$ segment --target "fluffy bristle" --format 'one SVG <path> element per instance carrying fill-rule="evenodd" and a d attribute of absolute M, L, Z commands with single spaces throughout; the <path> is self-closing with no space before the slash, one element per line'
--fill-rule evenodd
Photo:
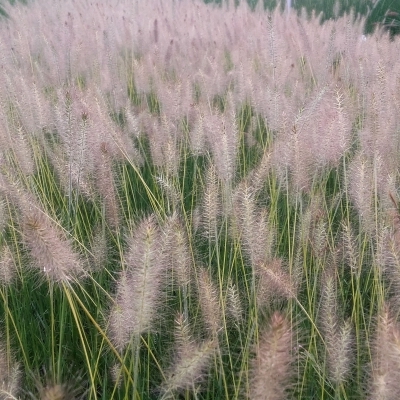
<path fill-rule="evenodd" d="M 258 343 L 255 346 L 255 358 L 252 363 L 250 392 L 248 398 L 252 400 L 266 399 L 273 400 L 280 400 L 287 399 L 289 394 L 288 390 L 291 386 L 294 373 L 293 363 L 294 359 L 293 349 L 293 331 L 288 320 L 279 312 L 275 312 L 272 316 L 269 324 L 260 335 Z"/>

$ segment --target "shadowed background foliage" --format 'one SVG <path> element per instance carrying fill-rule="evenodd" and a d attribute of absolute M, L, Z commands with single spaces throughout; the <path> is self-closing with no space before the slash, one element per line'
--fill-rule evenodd
<path fill-rule="evenodd" d="M 317 14 L 322 13 L 322 21 L 340 16 L 353 10 L 356 15 L 359 14 L 367 17 L 366 25 L 365 29 L 367 33 L 371 33 L 377 25 L 381 25 L 385 27 L 390 31 L 392 35 L 400 33 L 400 3 L 396 0 L 326 0 L 322 1 L 316 0 L 288 0 L 284 1 L 274 0 L 263 0 L 264 6 L 269 9 L 274 9 L 279 3 L 283 9 L 289 5 L 298 12 L 305 8 L 308 14 L 315 10 Z M 258 4 L 259 0 L 247 0 L 250 6 L 254 7 Z M 206 3 L 222 3 L 227 0 L 205 0 Z"/>

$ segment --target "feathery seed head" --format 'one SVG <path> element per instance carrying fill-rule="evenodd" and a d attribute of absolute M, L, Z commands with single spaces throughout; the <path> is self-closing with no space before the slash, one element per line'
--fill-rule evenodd
<path fill-rule="evenodd" d="M 240 324 L 243 319 L 243 308 L 237 286 L 233 283 L 231 279 L 229 278 L 227 289 L 226 297 L 226 303 L 227 310 L 231 316 L 234 320 L 236 324 Z"/>
<path fill-rule="evenodd" d="M 96 176 L 95 185 L 97 189 L 97 192 L 101 194 L 103 204 L 105 211 L 105 217 L 110 227 L 115 228 L 119 226 L 120 220 L 120 213 L 118 200 L 116 190 L 111 158 L 109 154 L 108 147 L 106 142 L 102 142 L 100 145 L 100 149 L 98 161 L 96 163 Z"/>
<path fill-rule="evenodd" d="M 260 264 L 267 262 L 272 258 L 272 247 L 274 240 L 274 232 L 270 227 L 268 221 L 268 210 L 257 207 L 255 189 L 246 181 L 239 184 L 235 190 L 233 196 L 233 234 L 238 235 L 241 241 L 244 253 L 253 268 Z"/>
<path fill-rule="evenodd" d="M 174 212 L 181 209 L 181 196 L 173 180 L 173 176 L 171 180 L 167 175 L 162 174 L 156 177 L 157 182 L 163 191 L 166 196 L 166 203 L 165 207 L 167 211 Z"/>
<path fill-rule="evenodd" d="M 74 374 L 72 379 L 67 382 L 61 382 L 49 376 L 51 375 L 47 371 L 44 378 L 40 378 L 35 376 L 33 377 L 36 383 L 36 387 L 38 392 L 38 397 L 34 396 L 30 393 L 32 397 L 36 400 L 84 400 L 86 393 L 82 386 L 83 382 L 82 376 L 76 373 Z"/>
<path fill-rule="evenodd" d="M 21 388 L 21 373 L 19 365 L 12 360 L 12 358 L 10 362 L 10 356 L 6 352 L 5 348 L 1 344 L 0 351 L 0 398 L 6 400 L 11 400 L 17 398 L 19 392 Z"/>
<path fill-rule="evenodd" d="M 353 360 L 353 347 L 354 343 L 353 336 L 353 328 L 350 320 L 342 322 L 340 320 L 339 303 L 338 305 L 335 274 L 336 270 L 326 270 L 323 278 L 322 285 L 320 317 L 321 328 L 326 346 L 326 354 L 329 377 L 335 385 L 341 385 L 348 379 Z"/>
<path fill-rule="evenodd" d="M 194 105 L 195 113 L 195 122 L 193 123 L 193 127 L 190 131 L 190 146 L 191 152 L 195 155 L 203 155 L 206 149 L 205 142 L 205 114 L 208 110 L 203 110 L 200 105 Z"/>
<path fill-rule="evenodd" d="M 260 333 L 259 340 L 255 347 L 255 357 L 252 362 L 251 373 L 251 381 L 249 399 L 256 400 L 260 399 L 281 400 L 288 398 L 288 391 L 291 385 L 291 380 L 294 374 L 293 364 L 294 360 L 294 355 L 292 350 L 294 337 L 292 328 L 286 317 L 281 313 L 276 311 L 272 316 L 268 325 L 263 332 Z"/>
<path fill-rule="evenodd" d="M 210 145 L 213 156 L 213 160 L 217 174 L 220 180 L 225 183 L 231 182 L 235 175 L 238 141 L 238 129 L 233 113 L 226 110 L 224 114 L 217 112 L 209 115 L 206 121 L 208 124 L 207 139 Z"/>
<path fill-rule="evenodd" d="M 218 335 L 224 328 L 220 302 L 218 294 L 218 289 L 212 280 L 208 271 L 204 268 L 200 268 L 198 279 L 198 295 L 203 317 L 207 331 L 214 337 Z"/>
<path fill-rule="evenodd" d="M 126 273 L 122 273 L 117 284 L 117 292 L 114 305 L 113 304 L 109 318 L 109 334 L 112 342 L 118 350 L 122 350 L 130 341 L 133 322 L 135 317 L 132 311 L 131 304 L 133 297 L 131 287 L 130 289 L 128 279 Z"/>
<path fill-rule="evenodd" d="M 176 277 L 177 281 L 180 286 L 186 286 L 190 283 L 190 279 L 192 263 L 192 257 L 190 252 L 189 241 L 183 224 L 178 214 L 174 214 L 168 218 L 163 228 L 164 237 L 163 250 L 163 257 L 165 264 L 165 268 L 171 269 Z"/>
<path fill-rule="evenodd" d="M 216 171 L 215 166 L 211 165 L 206 173 L 206 184 L 203 195 L 200 220 L 200 224 L 205 236 L 209 239 L 217 239 L 218 235 L 219 223 L 222 213 L 222 205 L 220 187 Z"/>
<path fill-rule="evenodd" d="M 351 271 L 354 275 L 359 276 L 361 272 L 360 267 L 358 260 L 358 255 L 356 246 L 356 242 L 351 225 L 346 222 L 342 222 L 343 238 L 344 248 L 345 254 L 345 258 L 346 258 Z"/>
<path fill-rule="evenodd" d="M 256 192 L 261 190 L 267 180 L 271 167 L 271 153 L 264 150 L 264 153 L 260 162 L 260 163 L 254 170 L 250 171 L 249 181 Z"/>
<path fill-rule="evenodd" d="M 47 386 L 42 388 L 40 392 L 40 400 L 71 400 L 76 398 L 73 395 L 70 391 L 67 385 L 57 384 L 49 386 Z"/>
<path fill-rule="evenodd" d="M 0 198 L 0 231 L 1 233 L 4 229 L 7 223 L 9 216 L 6 209 L 6 205 L 5 201 L 1 196 Z M 1 189 L 1 183 L 0 185 L 0 191 Z"/>
<path fill-rule="evenodd" d="M 29 250 L 33 261 L 33 265 L 41 271 L 41 273 L 51 281 L 58 283 L 64 283 L 80 277 L 84 276 L 85 272 L 80 256 L 74 251 L 70 242 L 65 236 L 65 234 L 47 214 L 37 209 L 30 212 L 25 212 L 23 216 L 23 239 Z"/>
<path fill-rule="evenodd" d="M 161 232 L 153 215 L 142 220 L 128 238 L 128 248 L 126 258 L 127 269 L 121 275 L 118 281 L 115 302 L 111 311 L 109 329 L 112 340 L 118 349 L 123 349 L 129 342 L 132 336 L 136 337 L 143 333 L 151 330 L 154 325 L 153 321 L 157 313 L 161 298 L 162 285 L 165 277 L 165 270 L 160 252 L 160 246 Z"/>
<path fill-rule="evenodd" d="M 373 228 L 374 224 L 373 220 L 374 216 L 373 203 L 373 198 L 375 191 L 373 179 L 374 175 L 373 166 L 371 162 L 365 154 L 359 153 L 354 158 L 349 167 L 348 176 L 349 174 L 349 186 L 348 190 L 351 199 L 361 219 L 363 229 L 369 234 Z"/>
<path fill-rule="evenodd" d="M 372 358 L 370 387 L 369 388 L 369 399 L 397 399 L 400 395 L 400 350 L 399 346 L 400 326 L 393 316 L 388 304 L 384 304 L 378 315 Z"/>
<path fill-rule="evenodd" d="M 121 387 L 123 380 L 123 374 L 121 366 L 117 364 L 114 364 L 110 369 L 110 374 L 115 385 L 119 388 Z"/>
<path fill-rule="evenodd" d="M 279 259 L 274 259 L 270 262 L 265 264 L 259 264 L 255 269 L 255 273 L 259 280 L 258 285 L 257 298 L 259 306 L 270 305 L 272 301 L 279 299 L 288 299 L 296 297 L 298 288 L 297 282 L 294 281 L 294 277 L 291 277 L 289 273 L 285 269 L 283 260 Z"/>
<path fill-rule="evenodd" d="M 330 372 L 330 376 L 333 382 L 338 385 L 342 384 L 348 380 L 353 361 L 354 351 L 354 346 L 353 327 L 350 320 L 346 320 L 340 327 L 337 336 L 333 336 L 329 339 L 333 342 L 327 343 L 328 349 L 328 367 Z"/>
<path fill-rule="evenodd" d="M 99 271 L 104 267 L 107 262 L 108 246 L 106 234 L 105 230 L 98 226 L 94 230 L 90 245 L 90 259 L 91 269 L 94 271 Z"/>
<path fill-rule="evenodd" d="M 148 217 L 143 218 L 140 222 L 130 228 L 131 230 L 127 238 L 128 247 L 125 258 L 128 268 L 132 271 L 145 267 L 148 267 L 152 265 L 157 265 L 157 260 L 159 259 L 160 231 L 155 215 L 153 214 Z"/>
<path fill-rule="evenodd" d="M 330 332 L 336 332 L 338 323 L 338 306 L 337 297 L 336 280 L 334 275 L 335 271 L 328 270 L 324 275 L 324 278 L 321 285 L 322 286 L 321 301 L 321 323 L 324 331 L 327 335 Z"/>
<path fill-rule="evenodd" d="M 15 259 L 13 251 L 9 245 L 5 244 L 6 245 L 0 246 L 0 253 L 1 251 L 0 260 L 0 285 L 10 285 L 13 280 L 16 274 L 16 268 Z"/>
<path fill-rule="evenodd" d="M 176 339 L 175 350 L 175 359 L 166 375 L 166 380 L 161 389 L 163 395 L 161 399 L 166 399 L 172 397 L 175 392 L 181 393 L 187 390 L 195 390 L 198 385 L 204 380 L 207 371 L 210 366 L 210 362 L 216 350 L 216 344 L 215 340 L 210 340 L 200 343 L 191 338 L 189 327 L 187 322 L 181 314 L 176 321 L 176 330 L 175 335 Z"/>

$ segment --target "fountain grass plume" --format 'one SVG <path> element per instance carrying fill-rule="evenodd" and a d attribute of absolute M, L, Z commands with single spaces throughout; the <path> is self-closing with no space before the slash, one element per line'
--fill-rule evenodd
<path fill-rule="evenodd" d="M 255 345 L 255 357 L 252 362 L 251 373 L 251 381 L 250 390 L 248 398 L 254 400 L 262 399 L 281 400 L 288 398 L 289 393 L 288 391 L 293 383 L 294 371 L 293 367 L 294 357 L 293 345 L 294 331 L 286 317 L 281 313 L 276 310 L 271 317 L 269 323 L 260 334 L 258 341 Z"/>
<path fill-rule="evenodd" d="M 38 269 L 42 275 L 51 281 L 59 284 L 71 282 L 83 277 L 85 273 L 84 265 L 79 254 L 73 249 L 71 241 L 66 237 L 66 233 L 48 215 L 39 209 L 33 209 L 24 213 L 23 224 L 23 240 L 27 247 L 32 258 L 32 266 Z"/>
<path fill-rule="evenodd" d="M 326 358 L 329 378 L 337 386 L 343 385 L 349 376 L 353 362 L 353 348 L 354 344 L 353 331 L 351 320 L 340 322 L 340 312 L 338 302 L 338 295 L 336 287 L 335 275 L 336 271 L 326 271 L 322 286 L 320 317 L 321 330 L 325 343 Z"/>
<path fill-rule="evenodd" d="M 208 340 L 200 342 L 193 338 L 190 332 L 190 328 L 183 315 L 179 315 L 176 319 L 175 338 L 175 352 L 174 359 L 169 371 L 166 374 L 166 379 L 162 387 L 162 399 L 174 398 L 174 393 L 182 393 L 188 390 L 194 391 L 198 385 L 199 385 L 205 380 L 211 361 L 216 349 L 216 345 L 215 340 Z"/>
<path fill-rule="evenodd" d="M 5 399 L 16 399 L 18 395 L 21 390 L 21 381 L 22 375 L 20 366 L 15 362 L 2 343 L 0 349 L 0 398 Z"/>
<path fill-rule="evenodd" d="M 121 274 L 117 283 L 117 291 L 110 316 L 109 330 L 112 341 L 118 349 L 122 349 L 130 343 L 131 338 L 136 338 L 146 332 L 151 331 L 154 326 L 154 318 L 156 317 L 161 298 L 162 286 L 165 276 L 165 267 L 161 261 L 160 246 L 161 235 L 159 227 L 153 214 L 139 222 L 127 238 L 128 246 L 125 257 L 126 269 Z"/>
<path fill-rule="evenodd" d="M 368 398 L 372 400 L 385 398 L 394 399 L 400 395 L 400 376 L 399 372 L 400 354 L 400 328 L 391 311 L 388 304 L 384 304 L 378 315 L 374 340 L 373 352 L 368 391 Z"/>

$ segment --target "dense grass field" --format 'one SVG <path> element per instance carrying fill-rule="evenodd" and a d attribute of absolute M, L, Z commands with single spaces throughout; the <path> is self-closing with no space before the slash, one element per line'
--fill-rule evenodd
<path fill-rule="evenodd" d="M 273 11 L 279 4 L 282 9 L 289 8 L 298 13 L 305 11 L 309 14 L 313 12 L 321 15 L 321 21 L 337 18 L 351 12 L 357 15 L 361 15 L 366 18 L 364 30 L 368 33 L 372 33 L 378 26 L 383 27 L 393 35 L 400 33 L 400 3 L 396 0 L 326 0 L 322 1 L 316 0 L 286 0 L 282 1 L 272 0 L 263 0 L 263 8 Z M 30 0 L 0 0 L 0 15 L 6 16 L 7 14 L 5 9 L 8 3 L 14 5 L 17 1 L 25 5 Z M 228 4 L 230 0 L 204 0 L 205 3 L 224 4 Z M 246 0 L 251 8 L 255 8 L 261 0 Z M 235 4 L 239 4 L 240 0 L 233 0 Z"/>
<path fill-rule="evenodd" d="M 366 20 L 352 13 L 322 22 L 321 17 L 241 4 L 217 6 L 198 1 L 117 1 L 39 0 L 26 5 L 4 6 L 8 16 L 0 25 L 0 399 L 116 399 L 400 399 L 400 174 L 400 39 L 383 25 L 366 35 Z"/>

